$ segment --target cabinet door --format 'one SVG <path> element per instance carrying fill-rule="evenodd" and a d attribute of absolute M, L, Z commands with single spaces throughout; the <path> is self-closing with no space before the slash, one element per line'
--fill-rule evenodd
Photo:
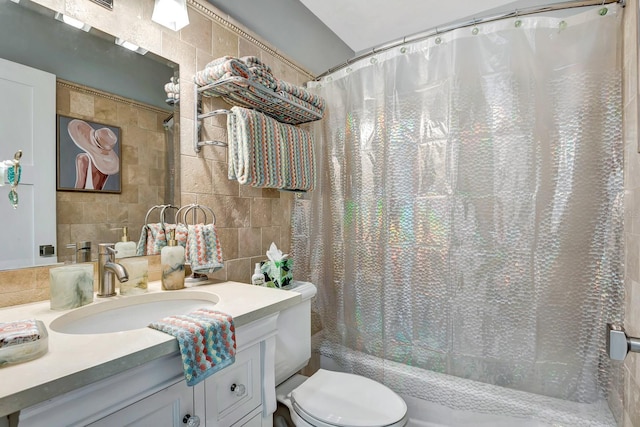
<path fill-rule="evenodd" d="M 235 363 L 208 378 L 204 382 L 206 413 L 206 427 L 228 427 L 234 424 L 260 406 L 262 398 L 261 391 L 261 361 L 260 344 L 258 343 L 237 353 Z"/>
<path fill-rule="evenodd" d="M 187 386 L 185 380 L 180 382 L 149 396 L 89 425 L 95 427 L 131 426 L 142 427 L 184 427 L 183 419 L 187 414 L 193 416 L 194 398 L 193 393 L 193 389 Z"/>

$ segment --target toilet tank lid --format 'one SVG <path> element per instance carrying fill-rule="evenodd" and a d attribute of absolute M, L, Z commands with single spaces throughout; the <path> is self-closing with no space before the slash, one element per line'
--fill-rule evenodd
<path fill-rule="evenodd" d="M 293 280 L 291 286 L 287 288 L 288 290 L 300 293 L 303 301 L 308 300 L 315 296 L 317 292 L 317 288 L 313 283 L 309 282 L 303 282 Z"/>

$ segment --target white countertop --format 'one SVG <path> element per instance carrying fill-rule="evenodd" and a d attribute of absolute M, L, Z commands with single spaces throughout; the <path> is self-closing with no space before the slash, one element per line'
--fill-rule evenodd
<path fill-rule="evenodd" d="M 54 331 L 49 326 L 53 320 L 71 310 L 51 311 L 49 300 L 0 309 L 0 323 L 26 319 L 35 319 L 43 321 L 49 333 L 47 354 L 35 360 L 0 368 L 0 417 L 6 415 L 161 357 L 178 352 L 178 344 L 174 337 L 148 328 L 101 334 L 65 334 Z M 292 306 L 301 300 L 300 293 L 231 282 L 196 286 L 177 291 L 161 291 L 159 282 L 149 282 L 149 292 L 212 292 L 220 298 L 214 309 L 233 315 L 235 326 L 239 327 Z M 94 298 L 93 305 L 116 299 L 125 299 L 129 296 L 117 296 L 109 298 Z"/>

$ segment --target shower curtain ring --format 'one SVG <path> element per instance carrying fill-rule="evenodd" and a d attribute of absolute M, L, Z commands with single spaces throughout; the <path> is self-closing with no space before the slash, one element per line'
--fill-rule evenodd
<path fill-rule="evenodd" d="M 479 32 L 480 31 L 477 25 L 478 20 L 475 17 L 473 20 L 473 26 L 472 33 L 473 35 L 477 35 Z"/>
<path fill-rule="evenodd" d="M 601 6 L 602 6 L 599 11 L 599 13 L 601 16 L 605 16 L 608 12 L 608 9 L 605 5 L 605 1 L 607 0 L 603 0 Z"/>
<path fill-rule="evenodd" d="M 441 44 L 442 40 L 440 36 L 439 35 L 439 30 L 437 26 L 436 25 L 435 32 L 436 37 L 435 39 L 435 43 L 437 44 Z"/>
<path fill-rule="evenodd" d="M 405 46 L 406 42 L 406 36 L 404 36 L 402 40 L 401 46 L 400 48 L 400 52 L 403 54 L 407 52 L 407 47 Z"/>

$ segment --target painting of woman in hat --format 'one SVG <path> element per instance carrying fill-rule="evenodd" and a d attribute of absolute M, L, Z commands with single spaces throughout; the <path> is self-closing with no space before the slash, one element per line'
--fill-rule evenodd
<path fill-rule="evenodd" d="M 69 120 L 66 127 L 61 119 L 59 125 L 65 127 L 73 144 L 65 148 L 67 152 L 63 153 L 61 140 L 60 153 L 59 175 L 63 177 L 66 182 L 62 185 L 62 178 L 59 178 L 59 187 L 68 187 L 72 189 L 92 191 L 99 191 L 120 190 L 119 176 L 117 181 L 108 186 L 109 178 L 120 173 L 120 158 L 117 151 L 118 135 L 111 127 L 104 126 L 97 124 L 92 125 L 86 121 L 77 119 L 63 118 Z M 68 170 L 72 168 L 76 171 Z"/>

